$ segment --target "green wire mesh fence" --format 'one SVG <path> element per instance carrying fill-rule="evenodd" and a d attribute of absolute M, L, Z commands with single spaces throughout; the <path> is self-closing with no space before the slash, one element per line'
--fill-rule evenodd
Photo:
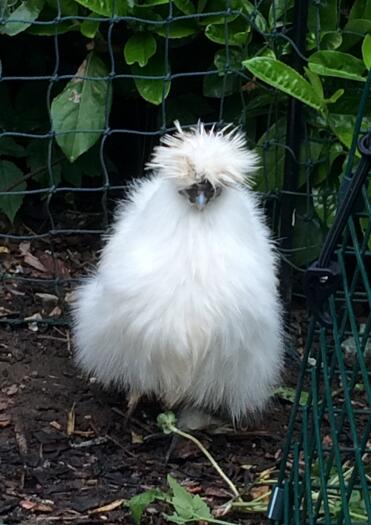
<path fill-rule="evenodd" d="M 344 178 L 345 190 L 339 208 L 338 219 L 342 210 L 353 200 L 351 215 L 343 214 L 345 225 L 340 229 L 341 241 L 331 254 L 331 246 L 336 228 L 330 233 L 322 251 L 318 264 L 312 266 L 307 273 L 307 290 L 309 302 L 316 314 L 309 326 L 305 352 L 281 467 L 279 483 L 273 493 L 269 514 L 271 518 L 286 523 L 303 523 L 350 524 L 368 522 L 371 514 L 370 488 L 371 484 L 371 396 L 370 368 L 371 358 L 371 291 L 369 279 L 371 256 L 370 248 L 371 212 L 369 193 L 371 170 L 371 132 L 360 143 L 365 155 L 352 177 L 350 160 Z M 352 151 L 354 156 L 356 140 L 359 136 L 359 126 L 371 84 L 371 71 L 361 101 L 358 122 L 354 135 Z M 358 191 L 354 192 L 357 182 L 361 183 Z M 321 288 L 326 287 L 325 294 L 321 293 Z"/>
<path fill-rule="evenodd" d="M 153 146 L 178 118 L 183 126 L 193 125 L 199 117 L 208 124 L 232 122 L 245 128 L 249 144 L 260 152 L 263 163 L 253 186 L 261 194 L 277 238 L 282 240 L 282 258 L 300 277 L 305 267 L 319 252 L 325 233 L 333 221 L 341 172 L 349 150 L 349 139 L 364 78 L 361 54 L 368 8 L 364 2 L 319 2 L 223 0 L 136 0 L 128 1 L 42 0 L 6 0 L 0 6 L 1 71 L 0 76 L 0 172 L 1 322 L 14 323 L 40 321 L 65 323 L 72 286 L 89 268 L 99 247 L 99 237 L 109 223 L 116 199 L 124 194 L 127 182 L 141 175 Z M 307 64 L 314 70 L 308 73 L 304 114 L 290 144 L 288 137 L 289 94 L 295 81 L 286 86 L 277 84 L 277 66 Z M 325 67 L 321 80 L 315 72 L 320 53 L 341 49 L 351 49 L 348 77 L 334 79 Z M 288 187 L 285 173 L 289 159 L 298 176 L 294 186 Z M 362 126 L 367 127 L 371 110 L 368 102 Z M 305 42 L 298 42 L 298 35 L 306 35 Z M 285 216 L 285 229 L 279 222 Z M 35 308 L 35 297 L 42 307 Z M 298 5 L 303 15 L 298 17 Z"/>

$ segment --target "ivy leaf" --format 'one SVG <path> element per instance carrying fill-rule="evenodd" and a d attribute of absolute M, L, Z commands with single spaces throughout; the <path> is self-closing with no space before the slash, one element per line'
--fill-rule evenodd
<path fill-rule="evenodd" d="M 309 69 L 317 74 L 325 76 L 337 77 L 365 82 L 363 75 L 365 68 L 363 61 L 349 54 L 338 51 L 326 50 L 318 51 L 314 53 L 309 57 L 308 64 Z"/>
<path fill-rule="evenodd" d="M 309 106 L 323 113 L 325 108 L 323 99 L 320 98 L 317 92 L 308 81 L 292 68 L 284 63 L 271 57 L 256 57 L 251 59 L 243 61 L 243 65 L 256 77 L 279 90 L 298 99 Z"/>
<path fill-rule="evenodd" d="M 291 387 L 279 387 L 274 391 L 274 395 L 276 395 L 282 399 L 283 399 L 292 403 L 294 402 L 296 393 L 296 389 Z M 301 406 L 305 406 L 307 404 L 309 396 L 308 392 L 304 391 L 302 391 L 300 395 L 299 403 Z"/>
<path fill-rule="evenodd" d="M 28 0 L 22 2 L 10 15 L 7 19 L 5 25 L 0 26 L 0 32 L 9 36 L 14 36 L 22 32 L 28 28 L 37 19 L 41 12 L 44 6 L 45 0 Z"/>
<path fill-rule="evenodd" d="M 174 0 L 174 3 L 179 10 L 183 13 L 189 15 L 191 15 L 195 13 L 195 7 L 191 0 Z"/>
<path fill-rule="evenodd" d="M 81 34 L 87 38 L 93 39 L 96 35 L 97 32 L 99 28 L 100 22 L 90 18 L 96 18 L 96 15 L 93 13 L 91 13 L 88 18 L 84 19 L 80 26 L 80 30 Z"/>
<path fill-rule="evenodd" d="M 225 45 L 227 42 L 229 46 L 242 46 L 246 44 L 250 36 L 251 30 L 251 26 L 246 25 L 246 21 L 242 25 L 240 18 L 235 20 L 226 26 L 222 24 L 210 24 L 206 27 L 205 32 L 205 36 L 210 40 L 215 43 Z"/>
<path fill-rule="evenodd" d="M 56 134 L 56 141 L 69 160 L 73 162 L 83 153 L 89 149 L 98 139 L 102 132 L 105 124 L 106 111 L 109 112 L 111 104 L 111 96 L 109 84 L 106 80 L 100 80 L 100 77 L 105 77 L 108 73 L 107 67 L 94 53 L 90 53 L 79 68 L 76 75 L 66 86 L 62 93 L 52 100 L 51 113 L 53 128 Z M 95 79 L 89 79 L 83 77 L 98 77 Z"/>
<path fill-rule="evenodd" d="M 22 191 L 26 190 L 26 183 L 22 178 L 24 173 L 12 162 L 1 160 L 0 163 L 0 210 L 8 217 L 11 222 L 13 222 L 16 214 L 22 204 L 24 196 L 23 194 L 7 194 L 7 191 L 11 192 L 16 191 Z M 13 187 L 14 183 L 17 185 Z M 20 182 L 16 184 L 19 180 Z"/>
<path fill-rule="evenodd" d="M 148 506 L 156 500 L 162 500 L 166 499 L 166 494 L 158 489 L 152 489 L 137 495 L 136 495 L 129 500 L 127 504 L 129 506 L 134 522 L 138 525 L 140 524 L 143 513 Z"/>
<path fill-rule="evenodd" d="M 131 36 L 126 43 L 124 49 L 124 56 L 127 64 L 131 65 L 137 62 L 141 68 L 147 64 L 149 59 L 156 53 L 157 47 L 157 43 L 155 38 L 149 33 L 137 33 Z"/>
<path fill-rule="evenodd" d="M 362 44 L 362 53 L 363 61 L 367 69 L 371 69 L 371 35 L 367 34 Z"/>
<path fill-rule="evenodd" d="M 170 90 L 171 84 L 170 80 L 165 80 L 165 69 L 164 58 L 162 54 L 156 54 L 148 61 L 147 65 L 142 68 L 136 64 L 133 65 L 131 69 L 134 76 L 134 81 L 138 91 L 142 98 L 155 105 L 160 105 L 164 99 L 168 96 Z M 144 76 L 157 77 L 159 78 L 140 78 Z"/>
<path fill-rule="evenodd" d="M 109 17 L 116 16 L 125 16 L 128 11 L 129 2 L 120 0 L 74 0 L 79 4 L 89 9 L 93 12 L 97 14 Z"/>

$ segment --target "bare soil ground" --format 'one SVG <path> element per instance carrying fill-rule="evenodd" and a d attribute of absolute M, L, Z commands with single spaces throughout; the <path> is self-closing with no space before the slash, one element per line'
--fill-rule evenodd
<path fill-rule="evenodd" d="M 194 493 L 203 496 L 213 509 L 228 501 L 228 488 L 199 450 L 188 441 L 179 441 L 166 462 L 172 437 L 163 434 L 156 425 L 156 417 L 162 408 L 154 403 L 141 404 L 133 419 L 126 423 L 123 416 L 124 400 L 119 394 L 101 392 L 99 387 L 82 376 L 73 364 L 71 335 L 68 326 L 39 323 L 45 318 L 58 322 L 65 316 L 70 304 L 72 286 L 53 286 L 42 284 L 45 279 L 79 277 L 95 259 L 94 251 L 82 248 L 78 238 L 70 238 L 68 246 L 55 244 L 51 253 L 46 243 L 2 243 L 1 268 L 9 276 L 0 292 L 0 317 L 14 320 L 16 324 L 0 323 L 0 520 L 7 524 L 117 524 L 133 523 L 129 511 L 122 501 L 149 488 L 166 488 L 166 477 L 169 473 Z M 265 470 L 278 466 L 291 404 L 276 398 L 262 419 L 246 430 L 232 433 L 200 434 L 200 438 L 227 474 L 247 496 L 255 479 Z M 160 525 L 164 523 L 161 505 L 153 504 L 142 522 Z M 232 515 L 229 519 L 237 524 L 264 523 L 264 515 Z M 294 386 L 299 365 L 289 360 L 287 368 L 287 383 Z M 33 282 L 16 281 L 14 277 L 37 279 Z M 16 323 L 27 317 L 26 323 Z"/>

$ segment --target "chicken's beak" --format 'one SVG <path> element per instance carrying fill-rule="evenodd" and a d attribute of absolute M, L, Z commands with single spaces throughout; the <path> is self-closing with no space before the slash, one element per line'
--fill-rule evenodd
<path fill-rule="evenodd" d="M 207 200 L 204 191 L 200 191 L 197 195 L 195 199 L 195 204 L 198 210 L 202 211 L 205 207 L 207 203 Z"/>

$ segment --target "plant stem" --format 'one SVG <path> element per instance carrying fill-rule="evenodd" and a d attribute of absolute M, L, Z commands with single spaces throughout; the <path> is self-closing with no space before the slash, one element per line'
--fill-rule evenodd
<path fill-rule="evenodd" d="M 236 499 L 241 500 L 241 497 L 235 485 L 223 471 L 216 461 L 202 444 L 199 440 L 192 435 L 182 431 L 173 425 L 169 425 L 169 428 L 173 433 L 190 440 L 200 449 L 210 462 L 214 468 L 225 482 L 226 482 L 229 487 L 234 495 Z M 222 523 L 219 521 L 214 521 L 214 523 Z"/>

